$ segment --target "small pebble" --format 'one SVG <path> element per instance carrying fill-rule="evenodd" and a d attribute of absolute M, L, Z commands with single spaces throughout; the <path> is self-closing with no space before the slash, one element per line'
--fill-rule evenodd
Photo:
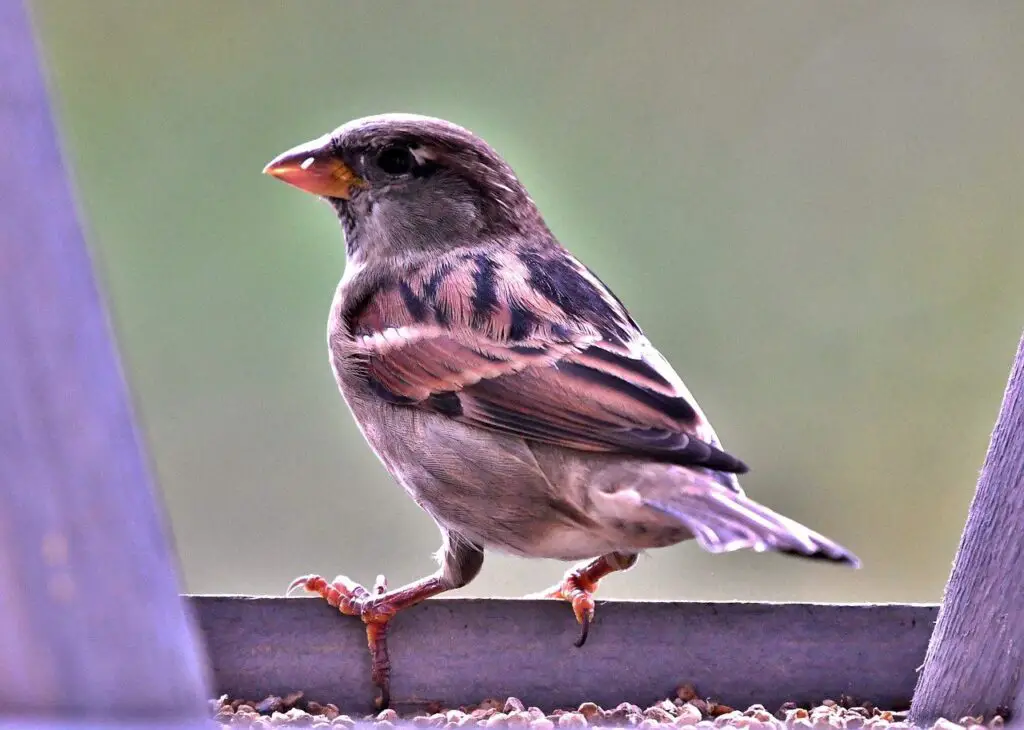
<path fill-rule="evenodd" d="M 638 715 L 638 708 L 633 704 L 622 702 L 614 708 L 603 713 L 603 716 L 613 723 L 625 723 L 628 717 L 632 715 Z"/>
<path fill-rule="evenodd" d="M 737 711 L 731 711 L 717 715 L 714 723 L 717 728 L 747 728 L 750 723 L 750 719 Z"/>
<path fill-rule="evenodd" d="M 575 708 L 552 708 L 548 714 L 536 706 L 525 707 L 521 699 L 510 695 L 505 700 L 485 699 L 477 705 L 443 710 L 437 702 L 429 704 L 427 712 L 402 718 L 391 708 L 363 717 L 363 726 L 391 730 L 407 727 L 464 730 L 477 727 L 516 730 L 573 730 L 591 727 L 613 727 L 628 730 L 654 730 L 665 726 L 692 730 L 913 730 L 907 719 L 907 712 L 877 708 L 866 702 L 859 703 L 845 695 L 836 700 L 827 699 L 810 708 L 799 707 L 791 702 L 783 703 L 774 715 L 758 703 L 743 709 L 700 698 L 692 685 L 683 685 L 676 690 L 675 697 L 663 699 L 643 708 L 625 701 L 608 710 L 593 702 L 584 702 Z M 260 730 L 282 727 L 346 730 L 362 726 L 348 715 L 343 715 L 337 705 L 303 700 L 302 692 L 293 692 L 283 697 L 271 695 L 259 702 L 224 695 L 208 701 L 209 715 L 223 727 L 253 728 Z M 925 730 L 1004 730 L 1004 718 L 965 716 L 956 721 L 941 719 Z"/>
<path fill-rule="evenodd" d="M 659 724 L 663 723 L 667 724 L 673 721 L 674 717 L 659 706 L 655 706 L 646 709 L 643 713 L 644 719 L 653 720 Z"/>
<path fill-rule="evenodd" d="M 677 709 L 677 716 L 675 720 L 675 725 L 679 727 L 695 725 L 702 720 L 702 712 L 689 701 Z"/>
<path fill-rule="evenodd" d="M 509 714 L 507 722 L 507 726 L 512 730 L 523 730 L 528 727 L 529 727 L 532 719 L 528 712 L 522 710 Z"/>
<path fill-rule="evenodd" d="M 560 715 L 558 721 L 559 728 L 583 728 L 588 727 L 588 721 L 583 715 L 578 712 L 570 712 Z"/>

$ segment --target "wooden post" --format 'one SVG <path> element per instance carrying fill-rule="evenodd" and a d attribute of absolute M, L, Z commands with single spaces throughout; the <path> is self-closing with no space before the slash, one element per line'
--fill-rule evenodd
<path fill-rule="evenodd" d="M 206 668 L 182 600 L 159 506 L 134 422 L 129 398 L 64 169 L 27 11 L 21 0 L 5 0 L 0 3 L 0 648 L 0 724 L 13 718 L 143 721 L 163 720 L 181 727 L 198 726 L 206 715 Z"/>
<path fill-rule="evenodd" d="M 955 721 L 964 716 L 990 715 L 1009 710 L 1012 716 L 1024 717 L 1024 340 L 1022 336 L 984 464 L 913 699 L 910 720 L 916 724 L 929 724 L 941 716 Z"/>

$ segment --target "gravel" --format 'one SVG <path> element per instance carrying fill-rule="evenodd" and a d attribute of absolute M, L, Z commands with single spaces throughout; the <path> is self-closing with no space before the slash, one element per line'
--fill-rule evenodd
<path fill-rule="evenodd" d="M 757 704 L 741 710 L 701 697 L 691 684 L 678 687 L 675 695 L 645 709 L 625 702 L 613 708 L 603 708 L 592 702 L 585 702 L 576 708 L 561 708 L 546 712 L 515 697 L 504 700 L 488 699 L 477 705 L 448 709 L 437 706 L 422 714 L 401 715 L 391 708 L 372 715 L 351 715 L 343 713 L 336 705 L 307 700 L 300 691 L 283 697 L 270 696 L 260 701 L 230 699 L 225 695 L 210 703 L 214 719 L 224 726 L 262 728 L 284 726 L 329 729 L 376 727 L 381 730 L 392 728 L 509 728 L 515 730 L 546 730 L 595 727 L 648 729 L 668 727 L 713 730 L 740 728 L 747 730 L 826 730 L 830 728 L 849 730 L 911 730 L 905 712 L 894 712 L 842 697 L 837 701 L 827 699 L 815 707 L 801 707 L 788 702 L 773 712 Z M 992 718 L 964 717 L 955 722 L 943 719 L 934 724 L 933 730 L 1002 730 L 1004 718 L 997 716 Z"/>

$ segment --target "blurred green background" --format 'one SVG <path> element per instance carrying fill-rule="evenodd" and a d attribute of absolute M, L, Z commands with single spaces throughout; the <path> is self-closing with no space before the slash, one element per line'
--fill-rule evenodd
<path fill-rule="evenodd" d="M 602 588 L 603 597 L 934 602 L 942 592 L 1024 319 L 1024 4 L 995 2 L 479 3 L 37 0 L 31 4 L 48 62 L 82 206 L 190 591 L 277 593 L 296 575 L 312 571 L 370 581 L 384 571 L 393 585 L 431 572 L 439 537 L 431 521 L 396 487 L 364 444 L 333 383 L 324 345 L 327 308 L 344 263 L 339 229 L 328 207 L 259 173 L 271 156 L 355 117 L 389 110 L 445 116 L 482 134 L 514 165 L 558 236 L 614 288 L 696 394 L 729 448 L 753 466 L 743 483 L 750 494 L 850 546 L 866 563 L 860 572 L 770 555 L 705 556 L 693 543 L 656 551 Z M 467 595 L 521 595 L 552 583 L 565 567 L 491 555 Z"/>

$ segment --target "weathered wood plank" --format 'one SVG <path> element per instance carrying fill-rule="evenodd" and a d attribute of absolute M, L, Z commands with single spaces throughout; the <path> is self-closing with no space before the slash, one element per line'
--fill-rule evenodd
<path fill-rule="evenodd" d="M 1022 336 L 954 563 L 914 697 L 911 718 L 915 723 L 929 723 L 940 716 L 955 718 L 1009 711 L 1017 718 L 1024 716 L 1024 340 Z"/>
<path fill-rule="evenodd" d="M 573 647 L 579 629 L 566 605 L 554 601 L 459 599 L 434 599 L 396 617 L 390 636 L 393 706 L 400 711 L 421 709 L 433 699 L 449 707 L 513 695 L 543 708 L 574 706 L 588 700 L 611 707 L 625 700 L 643 705 L 671 695 L 677 686 L 689 681 L 704 693 L 734 707 L 762 703 L 774 710 L 783 701 L 812 702 L 845 694 L 886 707 L 907 708 L 938 607 L 927 605 L 836 605 L 599 601 L 596 624 L 584 648 Z M 364 629 L 358 619 L 342 616 L 318 599 L 199 596 L 192 599 L 209 647 L 216 691 L 253 699 L 302 689 L 310 699 L 334 702 L 349 711 L 370 711 L 375 692 L 370 682 Z"/>
<path fill-rule="evenodd" d="M 26 9 L 20 0 L 0 1 L 0 442 L 0 712 L 6 717 L 33 716 L 202 718 L 205 714 L 204 665 L 185 611 L 154 492 L 63 165 Z"/>

